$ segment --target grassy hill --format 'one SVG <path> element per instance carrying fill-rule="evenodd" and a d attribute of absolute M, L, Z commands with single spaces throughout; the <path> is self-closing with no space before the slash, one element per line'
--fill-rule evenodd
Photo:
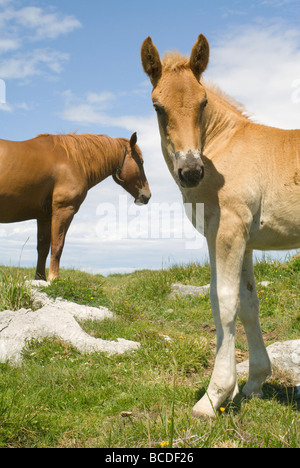
<path fill-rule="evenodd" d="M 233 404 L 226 404 L 215 421 L 196 420 L 191 417 L 191 409 L 207 388 L 214 360 L 216 341 L 208 296 L 169 298 L 172 283 L 199 285 L 209 284 L 210 267 L 192 264 L 159 271 L 140 271 L 126 275 L 113 275 L 106 278 L 74 271 L 61 271 L 61 279 L 52 283 L 46 292 L 54 297 L 59 296 L 77 303 L 108 306 L 119 318 L 98 323 L 88 321 L 80 324 L 90 335 L 108 340 L 122 338 L 141 342 L 140 350 L 120 356 L 110 356 L 103 354 L 82 355 L 69 345 L 54 339 L 28 343 L 22 367 L 14 368 L 7 364 L 0 364 L 0 447 L 194 447 L 300 447 L 300 402 L 293 393 L 293 383 L 287 375 L 275 370 L 272 377 L 264 387 L 264 398 L 249 400 L 240 398 Z M 273 283 L 267 288 L 258 287 L 261 305 L 261 324 L 266 344 L 300 338 L 300 258 L 283 263 L 265 261 L 255 264 L 256 282 L 267 280 Z M 33 277 L 33 270 L 0 268 L 0 310 L 31 306 L 30 293 L 23 280 Z M 248 357 L 246 338 L 240 322 L 237 322 L 236 353 L 238 363 Z M 245 382 L 242 378 L 239 382 L 242 387 Z"/>

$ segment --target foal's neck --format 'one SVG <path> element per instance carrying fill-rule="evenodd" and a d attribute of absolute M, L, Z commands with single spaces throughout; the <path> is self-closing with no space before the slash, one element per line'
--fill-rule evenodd
<path fill-rule="evenodd" d="M 226 143 L 228 143 L 235 133 L 244 125 L 250 122 L 247 117 L 243 115 L 241 111 L 228 101 L 213 90 L 206 88 L 208 100 L 208 104 L 204 112 L 203 119 L 201 136 L 203 152 L 207 157 L 211 157 Z"/>

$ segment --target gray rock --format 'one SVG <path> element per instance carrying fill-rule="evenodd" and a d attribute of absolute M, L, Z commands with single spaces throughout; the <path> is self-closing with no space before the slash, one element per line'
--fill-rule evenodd
<path fill-rule="evenodd" d="M 172 284 L 171 289 L 172 287 L 172 292 L 169 297 L 184 296 L 190 295 L 193 296 L 197 296 L 204 295 L 208 294 L 210 289 L 210 284 L 198 287 L 197 286 L 185 285 L 174 283 L 176 284 Z"/>
<path fill-rule="evenodd" d="M 58 298 L 54 300 L 48 297 L 46 293 L 42 293 L 36 290 L 32 290 L 33 305 L 34 309 L 38 309 L 46 307 L 54 309 L 60 311 L 68 312 L 73 315 L 76 319 L 81 320 L 97 320 L 112 319 L 114 318 L 113 313 L 104 307 L 93 307 L 81 305 Z"/>
<path fill-rule="evenodd" d="M 103 307 L 95 308 L 68 302 L 60 298 L 54 300 L 49 298 L 46 293 L 41 293 L 33 289 L 34 305 L 38 310 L 30 310 L 22 309 L 18 311 L 8 311 L 0 312 L 0 362 L 10 362 L 18 365 L 22 359 L 22 353 L 27 341 L 32 339 L 41 340 L 47 337 L 55 337 L 71 344 L 83 353 L 104 352 L 111 354 L 122 354 L 128 351 L 137 349 L 141 346 L 139 343 L 119 338 L 117 341 L 110 341 L 92 337 L 83 331 L 77 320 L 96 320 L 113 319 L 114 317 L 111 311 Z"/>
<path fill-rule="evenodd" d="M 174 298 L 177 296 L 185 296 L 189 295 L 193 296 L 197 296 L 209 294 L 210 288 L 210 284 L 209 284 L 202 286 L 198 286 L 184 285 L 179 283 L 175 283 L 171 285 L 172 292 L 169 296 L 170 298 Z M 269 286 L 273 283 L 269 281 L 263 281 L 258 283 L 258 285 L 262 287 L 267 287 Z"/>
<path fill-rule="evenodd" d="M 267 351 L 270 359 L 273 366 L 288 373 L 295 382 L 296 384 L 296 390 L 300 395 L 300 339 L 296 340 L 281 342 L 277 342 L 267 347 Z M 239 375 L 243 375 L 248 374 L 249 368 L 249 361 L 247 360 L 237 365 L 237 371 Z"/>

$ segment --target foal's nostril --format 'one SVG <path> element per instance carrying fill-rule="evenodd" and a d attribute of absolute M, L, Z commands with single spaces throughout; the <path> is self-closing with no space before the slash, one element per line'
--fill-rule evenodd
<path fill-rule="evenodd" d="M 185 182 L 185 180 L 182 173 L 183 172 L 182 169 L 179 169 L 178 172 L 179 179 L 181 182 Z"/>

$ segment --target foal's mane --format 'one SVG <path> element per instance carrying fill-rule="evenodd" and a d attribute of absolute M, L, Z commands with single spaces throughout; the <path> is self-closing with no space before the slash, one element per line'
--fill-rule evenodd
<path fill-rule="evenodd" d="M 116 165 L 120 164 L 120 159 L 124 151 L 127 141 L 126 139 L 120 138 L 112 138 L 105 135 L 97 135 L 88 133 L 79 135 L 75 133 L 69 134 L 47 135 L 39 135 L 40 137 L 45 136 L 51 136 L 54 144 L 54 149 L 59 146 L 65 150 L 68 158 L 82 169 L 84 174 L 90 177 L 102 175 L 106 174 L 111 171 L 111 173 L 116 169 Z"/>
<path fill-rule="evenodd" d="M 185 55 L 183 55 L 179 52 L 175 50 L 173 51 L 166 52 L 162 60 L 163 69 L 166 71 L 172 71 L 176 72 L 180 70 L 187 69 L 189 69 L 189 58 Z"/>
<path fill-rule="evenodd" d="M 163 70 L 167 72 L 178 72 L 182 70 L 186 70 L 190 69 L 189 61 L 189 57 L 175 50 L 176 51 L 166 52 L 162 60 Z M 210 91 L 214 98 L 218 100 L 218 99 L 245 118 L 249 119 L 247 112 L 243 105 L 230 96 L 224 92 L 216 85 L 210 82 L 203 82 L 204 87 L 209 91 Z"/>

